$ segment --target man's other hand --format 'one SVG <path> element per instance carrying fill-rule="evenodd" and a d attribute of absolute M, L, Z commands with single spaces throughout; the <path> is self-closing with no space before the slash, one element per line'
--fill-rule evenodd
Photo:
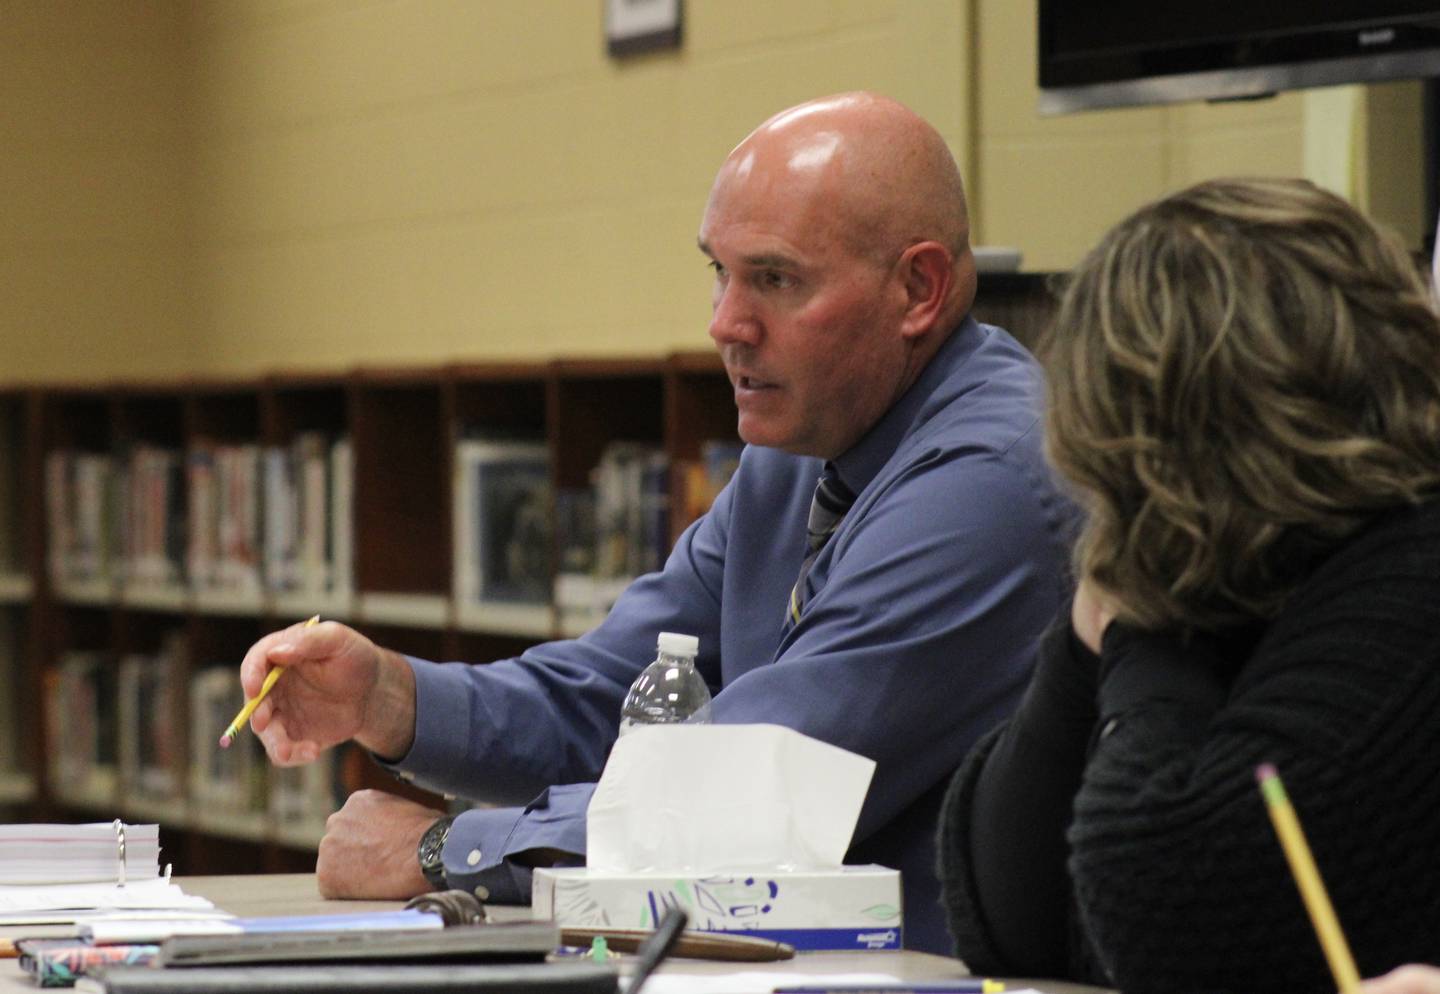
<path fill-rule="evenodd" d="M 427 828 L 445 813 L 378 790 L 362 790 L 351 795 L 342 808 L 329 817 L 319 848 L 316 871 L 320 894 L 327 899 L 407 899 L 431 889 L 419 866 L 418 849 L 420 841 Z"/>

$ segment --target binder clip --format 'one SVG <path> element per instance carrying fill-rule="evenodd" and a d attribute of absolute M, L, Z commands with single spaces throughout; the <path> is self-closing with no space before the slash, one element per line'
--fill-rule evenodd
<path fill-rule="evenodd" d="M 409 900 L 404 908 L 437 914 L 446 926 L 489 923 L 490 917 L 484 904 L 473 894 L 459 890 L 447 890 L 422 894 Z"/>
<path fill-rule="evenodd" d="M 126 884 L 126 852 L 125 825 L 121 819 L 117 818 L 112 822 L 116 837 L 117 851 L 117 886 L 123 888 Z"/>

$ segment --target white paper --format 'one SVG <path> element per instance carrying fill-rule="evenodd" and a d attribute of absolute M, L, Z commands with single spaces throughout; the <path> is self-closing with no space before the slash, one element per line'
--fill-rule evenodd
<path fill-rule="evenodd" d="M 0 825 L 0 885 L 23 885 L 115 881 L 119 875 L 119 836 L 113 822 L 78 824 L 22 824 Z M 157 824 L 128 825 L 124 826 L 126 879 L 158 877 L 159 840 Z"/>
<path fill-rule="evenodd" d="M 591 801 L 587 821 L 587 866 L 609 872 L 704 873 L 761 870 L 825 870 L 842 865 L 876 764 L 871 760 L 776 725 L 721 725 L 662 725 L 636 728 L 616 742 Z"/>
<path fill-rule="evenodd" d="M 77 933 L 97 945 L 124 943 L 157 943 L 173 936 L 187 935 L 239 934 L 245 930 L 227 920 L 233 917 L 223 912 L 199 912 L 183 917 L 175 917 L 175 912 L 160 912 L 157 917 L 104 916 L 86 919 L 78 924 Z"/>
<path fill-rule="evenodd" d="M 125 909 L 162 910 L 181 912 L 212 909 L 214 904 L 201 897 L 187 894 L 178 886 L 162 877 L 129 882 L 122 887 L 113 883 L 95 884 L 62 884 L 35 886 L 0 886 L 0 923 L 9 924 L 73 921 L 94 916 L 96 912 L 110 912 Z"/>

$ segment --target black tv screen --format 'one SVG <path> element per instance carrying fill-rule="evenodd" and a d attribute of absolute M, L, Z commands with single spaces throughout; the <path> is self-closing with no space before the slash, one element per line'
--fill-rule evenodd
<path fill-rule="evenodd" d="M 1092 108 L 1199 99 L 1242 98 L 1302 87 L 1440 75 L 1440 0 L 1197 0 L 1165 3 L 1154 0 L 1097 0 L 1091 4 L 1069 0 L 1039 0 L 1039 77 L 1042 111 L 1053 113 Z"/>

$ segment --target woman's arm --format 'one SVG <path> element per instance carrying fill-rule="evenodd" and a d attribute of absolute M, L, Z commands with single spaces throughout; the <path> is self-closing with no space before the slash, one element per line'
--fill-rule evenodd
<path fill-rule="evenodd" d="M 957 939 L 957 952 L 973 972 L 1062 977 L 1070 972 L 1071 903 L 1065 837 L 1095 718 L 1095 673 L 1098 660 L 1075 639 L 1068 624 L 1055 624 L 1043 639 L 1035 676 L 1012 720 L 977 745 L 951 785 L 941 823 L 940 866 L 951 933 Z"/>
<path fill-rule="evenodd" d="M 1261 762 L 1274 762 L 1284 777 L 1363 973 L 1376 974 L 1399 962 L 1440 956 L 1440 877 L 1433 856 L 1434 826 L 1440 823 L 1440 696 L 1433 623 L 1383 583 L 1337 590 L 1298 605 L 1272 627 L 1232 681 L 1238 662 L 1214 645 L 1111 626 L 1104 637 L 1099 692 L 1100 730 L 1080 789 L 1070 836 L 1075 891 L 1085 931 L 1117 987 L 1127 990 L 1333 991 L 1334 987 L 1255 786 L 1252 770 Z"/>

